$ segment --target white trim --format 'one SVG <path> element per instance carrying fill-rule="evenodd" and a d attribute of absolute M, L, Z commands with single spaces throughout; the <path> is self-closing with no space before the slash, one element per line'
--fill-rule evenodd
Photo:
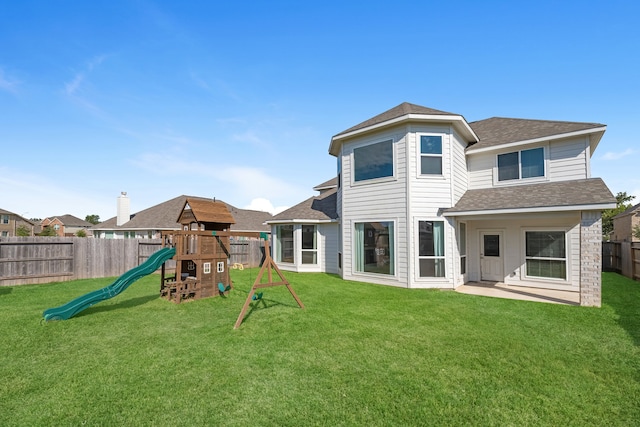
<path fill-rule="evenodd" d="M 399 276 L 398 275 L 398 229 L 397 225 L 399 221 L 396 217 L 395 219 L 374 219 L 354 220 L 350 221 L 351 230 L 351 276 L 358 276 L 380 278 L 392 278 L 397 280 Z M 393 268 L 394 274 L 375 273 L 356 270 L 357 263 L 356 254 L 356 245 L 358 244 L 356 241 L 356 224 L 373 223 L 389 222 L 392 223 L 393 229 Z M 343 264 L 344 262 L 344 256 L 343 258 Z M 391 240 L 389 242 L 391 245 Z"/>
<path fill-rule="evenodd" d="M 516 150 L 509 150 L 495 154 L 494 158 L 493 177 L 493 186 L 496 187 L 518 185 L 522 185 L 549 181 L 550 152 L 549 143 L 529 148 L 524 148 Z M 543 148 L 543 162 L 544 174 L 541 176 L 522 178 L 522 151 L 534 150 Z M 519 178 L 499 181 L 499 172 L 498 157 L 501 155 L 511 154 L 514 153 L 518 153 L 518 177 Z"/>
<path fill-rule="evenodd" d="M 288 224 L 304 224 L 311 223 L 315 224 L 332 223 L 336 223 L 340 221 L 337 219 L 323 220 L 305 219 L 289 219 L 285 220 L 270 220 L 265 223 L 269 225 Z M 235 229 L 230 232 L 236 231 Z"/>
<path fill-rule="evenodd" d="M 454 277 L 453 271 L 448 271 L 450 270 L 447 265 L 450 260 L 450 255 L 447 251 L 451 252 L 452 249 L 448 243 L 449 235 L 448 229 L 450 225 L 448 221 L 441 217 L 414 217 L 414 232 L 411 240 L 413 240 L 415 249 L 414 258 L 415 263 L 414 276 L 416 283 L 427 283 L 448 281 L 452 277 Z M 443 224 L 443 244 L 444 254 L 441 256 L 420 256 L 420 222 L 439 222 Z M 420 276 L 420 259 L 433 259 L 435 260 L 442 259 L 444 270 L 444 276 Z M 455 268 L 452 264 L 451 268 Z"/>
<path fill-rule="evenodd" d="M 397 181 L 397 166 L 396 139 L 393 137 L 385 137 L 366 141 L 353 145 L 349 152 L 350 162 L 350 186 L 354 187 L 384 182 Z M 392 151 L 392 175 L 356 181 L 355 177 L 355 151 L 358 149 L 377 144 L 379 144 L 391 141 Z"/>
<path fill-rule="evenodd" d="M 521 208 L 498 209 L 484 210 L 467 211 L 443 212 L 443 216 L 447 217 L 466 216 L 494 215 L 497 214 L 509 214 L 543 212 L 574 211 L 596 210 L 600 211 L 602 210 L 611 209 L 616 207 L 616 203 L 604 203 L 602 204 L 582 205 L 560 206 L 537 207 Z"/>
<path fill-rule="evenodd" d="M 445 159 L 445 145 L 449 142 L 444 140 L 446 134 L 433 132 L 415 132 L 416 154 L 417 157 L 416 170 L 418 180 L 427 179 L 441 179 L 446 178 L 445 175 L 446 170 L 444 161 Z M 441 154 L 430 154 L 421 152 L 421 136 L 434 137 L 439 137 L 441 145 Z M 422 164 L 421 160 L 423 156 L 435 158 L 440 158 L 441 166 L 441 174 L 422 174 Z"/>
<path fill-rule="evenodd" d="M 569 237 L 570 230 L 565 227 L 556 227 L 534 226 L 535 227 L 521 226 L 521 259 L 520 280 L 524 282 L 538 282 L 571 286 L 572 285 L 571 280 L 571 243 Z M 548 231 L 553 232 L 564 232 L 565 250 L 565 258 L 563 259 L 565 263 L 565 278 L 559 278 L 534 276 L 528 275 L 526 264 L 527 259 L 526 252 L 526 235 L 527 231 L 536 232 Z M 545 259 L 559 260 L 562 258 L 546 258 Z"/>
<path fill-rule="evenodd" d="M 489 147 L 474 149 L 473 146 L 466 150 L 466 154 L 473 154 L 498 150 L 541 142 L 568 138 L 600 132 L 606 131 L 606 126 L 595 128 L 586 130 L 576 131 L 567 133 L 548 136 L 526 140 L 502 144 L 494 145 Z"/>
<path fill-rule="evenodd" d="M 463 117 L 459 115 L 437 115 L 415 114 L 405 114 L 405 115 L 392 119 L 332 137 L 329 149 L 329 153 L 335 156 L 334 151 L 335 145 L 341 140 L 347 139 L 363 133 L 371 132 L 377 129 L 405 122 L 414 121 L 439 122 L 453 122 L 459 125 L 462 131 L 463 136 L 476 142 L 479 141 L 479 138 Z"/>

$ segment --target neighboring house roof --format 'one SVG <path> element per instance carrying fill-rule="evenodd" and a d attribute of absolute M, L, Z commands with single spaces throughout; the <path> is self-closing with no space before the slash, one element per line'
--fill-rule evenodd
<path fill-rule="evenodd" d="M 86 228 L 93 227 L 94 224 L 87 221 L 81 219 L 69 214 L 63 215 L 46 217 L 43 221 L 48 220 L 52 222 L 57 218 L 64 226 L 69 227 L 82 227 Z"/>
<path fill-rule="evenodd" d="M 462 115 L 443 111 L 405 102 L 397 106 L 333 136 L 331 142 L 329 149 L 329 153 L 337 156 L 342 140 L 359 134 L 377 130 L 383 127 L 395 125 L 405 122 L 413 121 L 422 122 L 451 122 L 453 125 L 468 142 L 475 142 L 479 139 Z"/>
<path fill-rule="evenodd" d="M 228 208 L 235 220 L 235 224 L 231 224 L 231 230 L 236 231 L 270 231 L 270 227 L 264 223 L 274 216 L 268 212 L 244 209 L 240 209 L 227 203 Z"/>
<path fill-rule="evenodd" d="M 208 200 L 212 199 L 182 195 L 146 209 L 132 215 L 130 221 L 120 226 L 116 225 L 117 217 L 111 218 L 91 228 L 101 230 L 170 230 L 181 229 L 180 225 L 177 221 L 187 200 L 195 200 L 197 199 Z M 230 228 L 234 231 L 269 231 L 269 227 L 262 223 L 273 216 L 270 213 L 258 211 L 239 209 L 225 202 L 235 221 Z"/>
<path fill-rule="evenodd" d="M 532 142 L 541 139 L 560 136 L 565 137 L 575 134 L 583 134 L 600 132 L 603 133 L 606 129 L 606 125 L 595 123 L 537 120 L 510 118 L 494 117 L 487 119 L 469 123 L 469 125 L 479 137 L 479 141 L 469 147 L 469 151 L 477 151 L 507 144 L 528 141 Z"/>
<path fill-rule="evenodd" d="M 310 198 L 274 216 L 268 223 L 298 221 L 302 220 L 311 221 L 331 221 L 338 218 L 337 209 L 337 188 L 333 188 L 318 195 Z"/>
<path fill-rule="evenodd" d="M 601 178 L 564 181 L 468 190 L 454 207 L 444 210 L 444 216 L 453 216 L 479 214 L 487 214 L 499 212 L 510 213 L 543 211 L 576 210 L 580 207 L 596 209 L 606 209 L 615 207 L 616 200 Z"/>
<path fill-rule="evenodd" d="M 28 223 L 32 225 L 34 225 L 34 223 L 30 220 L 26 219 L 21 216 L 10 211 L 5 210 L 0 208 L 0 214 L 6 215 L 10 215 L 15 216 L 18 221 L 20 221 Z"/>
<path fill-rule="evenodd" d="M 617 219 L 626 216 L 636 214 L 640 215 L 640 203 L 626 209 L 626 210 L 620 213 L 613 217 L 613 219 Z"/>

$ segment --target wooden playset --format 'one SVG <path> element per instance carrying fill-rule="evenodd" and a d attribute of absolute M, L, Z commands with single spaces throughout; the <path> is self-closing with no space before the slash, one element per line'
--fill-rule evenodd
<path fill-rule="evenodd" d="M 223 295 L 233 288 L 229 273 L 230 243 L 230 236 L 259 238 L 264 241 L 265 259 L 235 324 L 234 330 L 240 326 L 252 301 L 262 300 L 263 292 L 255 293 L 259 289 L 285 285 L 301 309 L 305 307 L 271 257 L 269 241 L 266 233 L 252 232 L 229 232 L 230 227 L 234 220 L 226 205 L 215 200 L 190 198 L 186 201 L 178 220 L 182 227 L 181 231 L 166 231 L 162 233 L 163 246 L 175 248 L 175 254 L 173 258 L 176 262 L 175 274 L 167 274 L 164 262 L 161 271 L 161 297 L 177 303 L 187 300 Z M 279 277 L 274 283 L 274 272 Z"/>
<path fill-rule="evenodd" d="M 176 253 L 173 259 L 176 261 L 175 274 L 167 276 L 164 264 L 161 273 L 161 297 L 174 302 L 179 303 L 185 300 L 203 298 L 222 295 L 232 287 L 228 269 L 230 225 L 235 222 L 226 205 L 219 201 L 192 198 L 187 200 L 178 220 L 182 227 L 180 231 L 166 231 L 162 233 L 163 245 L 175 247 Z"/>

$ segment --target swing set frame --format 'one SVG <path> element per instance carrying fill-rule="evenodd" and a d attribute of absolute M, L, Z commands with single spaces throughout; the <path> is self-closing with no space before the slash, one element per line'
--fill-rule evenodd
<path fill-rule="evenodd" d="M 242 324 L 243 320 L 256 292 L 256 290 L 271 287 L 284 285 L 286 287 L 301 309 L 304 309 L 304 305 L 295 292 L 288 281 L 284 276 L 281 271 L 273 260 L 270 253 L 270 243 L 266 233 L 260 233 L 260 238 L 264 240 L 265 254 L 265 259 L 261 268 L 254 282 L 235 324 L 233 329 L 237 329 Z M 278 275 L 279 281 L 274 282 L 273 271 Z M 262 280 L 265 273 L 267 273 L 267 282 L 262 283 Z"/>

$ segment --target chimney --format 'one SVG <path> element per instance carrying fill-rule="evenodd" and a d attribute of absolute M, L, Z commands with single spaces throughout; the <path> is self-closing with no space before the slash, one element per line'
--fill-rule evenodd
<path fill-rule="evenodd" d="M 130 201 L 127 196 L 127 192 L 121 192 L 121 194 L 118 198 L 117 203 L 117 214 L 116 225 L 120 226 L 124 224 L 130 220 Z"/>

